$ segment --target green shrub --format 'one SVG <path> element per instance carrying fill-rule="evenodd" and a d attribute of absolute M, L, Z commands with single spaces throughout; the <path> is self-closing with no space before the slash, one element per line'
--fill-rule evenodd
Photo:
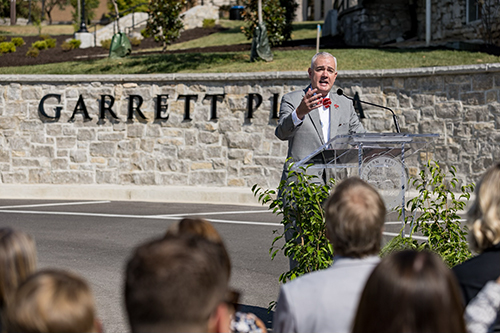
<path fill-rule="evenodd" d="M 210 29 L 215 27 L 215 24 L 216 20 L 214 19 L 205 19 L 204 18 L 202 27 L 205 29 Z"/>
<path fill-rule="evenodd" d="M 109 50 L 111 45 L 111 41 L 113 40 L 110 39 L 106 39 L 101 41 L 101 47 L 107 50 Z"/>
<path fill-rule="evenodd" d="M 40 34 L 39 36 L 42 40 L 46 40 L 51 38 L 52 37 L 48 34 Z"/>
<path fill-rule="evenodd" d="M 25 45 L 25 43 L 23 39 L 24 38 L 19 37 L 15 37 L 11 39 L 11 42 L 17 47 L 19 47 Z"/>
<path fill-rule="evenodd" d="M 11 42 L 1 42 L 0 45 L 0 54 L 7 53 L 16 52 L 16 46 Z"/>
<path fill-rule="evenodd" d="M 131 45 L 136 47 L 140 46 L 141 42 L 141 39 L 140 39 L 136 37 L 132 37 L 130 40 Z"/>
<path fill-rule="evenodd" d="M 32 47 L 29 47 L 31 48 L 27 51 L 26 56 L 35 58 L 39 56 L 40 50 L 36 48 Z"/>
<path fill-rule="evenodd" d="M 285 239 L 285 232 L 276 230 L 272 232 L 279 235 L 273 241 L 270 250 L 272 260 L 280 250 L 286 255 L 297 261 L 297 266 L 290 271 L 283 272 L 278 279 L 283 283 L 310 272 L 326 268 L 331 265 L 333 257 L 333 248 L 326 238 L 326 230 L 324 220 L 324 211 L 322 207 L 323 202 L 328 198 L 329 192 L 334 184 L 333 180 L 327 185 L 316 184 L 312 181 L 316 176 L 306 174 L 306 168 L 301 168 L 301 172 L 289 171 L 287 179 L 280 182 L 277 190 L 263 190 L 256 185 L 252 187 L 253 193 L 263 205 L 267 204 L 274 214 L 280 215 L 282 219 L 281 224 L 286 228 L 291 228 L 294 235 L 279 248 L 275 247 L 281 239 Z M 282 192 L 281 196 L 275 195 L 280 191 Z"/>
<path fill-rule="evenodd" d="M 475 186 L 473 183 L 461 186 L 459 195 L 451 190 L 457 188 L 459 182 L 455 175 L 456 169 L 452 166 L 447 175 L 437 162 L 429 161 L 424 168 L 412 182 L 420 195 L 408 201 L 406 205 L 410 210 L 412 216 L 406 216 L 404 224 L 410 224 L 411 228 L 409 237 L 403 237 L 402 233 L 391 240 L 381 251 L 381 257 L 396 250 L 409 249 L 421 250 L 426 249 L 435 252 L 451 267 L 461 263 L 471 257 L 466 237 L 468 232 L 467 226 L 462 224 L 458 212 L 465 209 L 466 203 L 470 198 Z M 412 238 L 414 232 L 420 232 L 429 239 L 424 243 Z M 400 216 L 403 210 L 399 207 Z M 422 214 L 417 217 L 417 213 Z"/>
<path fill-rule="evenodd" d="M 262 0 L 263 20 L 266 26 L 269 42 L 271 46 L 279 45 L 283 42 L 291 39 L 291 36 L 293 28 L 292 23 L 295 17 L 295 10 L 298 6 L 294 1 L 282 0 Z M 243 32 L 248 39 L 253 39 L 254 30 L 258 23 L 258 16 L 257 12 L 258 8 L 258 0 L 243 0 L 244 10 L 242 14 L 243 17 L 248 26 L 242 28 Z"/>
<path fill-rule="evenodd" d="M 50 38 L 49 38 L 45 40 L 46 43 L 48 48 L 55 48 L 57 43 L 56 39 Z"/>
<path fill-rule="evenodd" d="M 33 43 L 32 43 L 31 47 L 36 48 L 39 50 L 44 50 L 48 48 L 46 41 L 42 40 L 44 41 L 37 41 Z"/>
<path fill-rule="evenodd" d="M 68 51 L 79 48 L 80 44 L 81 46 L 81 41 L 76 39 L 72 39 L 68 41 L 64 41 L 61 45 L 62 50 L 64 51 Z"/>
<path fill-rule="evenodd" d="M 72 47 L 73 49 L 77 49 L 79 48 L 81 44 L 81 40 L 73 39 L 72 38 L 69 42 L 69 43 Z"/>
<path fill-rule="evenodd" d="M 146 29 L 142 29 L 141 31 L 141 35 L 145 38 L 147 38 L 151 37 L 151 36 Z"/>
<path fill-rule="evenodd" d="M 0 35 L 0 42 L 5 42 L 7 39 L 7 37 L 3 35 Z"/>

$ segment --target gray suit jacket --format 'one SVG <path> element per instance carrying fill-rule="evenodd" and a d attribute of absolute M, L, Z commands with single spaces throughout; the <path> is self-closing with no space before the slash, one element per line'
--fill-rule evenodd
<path fill-rule="evenodd" d="M 309 155 L 325 143 L 324 141 L 318 109 L 315 109 L 305 116 L 302 123 L 298 126 L 294 126 L 292 117 L 292 113 L 299 105 L 307 90 L 311 87 L 309 86 L 304 90 L 294 91 L 284 95 L 281 102 L 278 126 L 276 127 L 275 134 L 280 140 L 288 140 L 288 153 L 287 158 L 291 157 L 293 162 L 297 162 Z M 332 103 L 330 107 L 330 139 L 338 135 L 343 135 L 366 132 L 358 117 L 350 100 L 333 92 L 329 92 Z M 282 179 L 284 179 L 288 165 L 285 163 L 284 170 Z M 323 171 L 315 172 L 321 176 Z"/>
<path fill-rule="evenodd" d="M 351 327 L 360 297 L 366 281 L 373 270 L 380 260 L 378 256 L 372 256 L 360 259 L 336 257 L 332 266 L 324 270 L 309 273 L 283 285 L 282 285 L 273 321 L 273 333 L 319 333 L 323 332 L 334 333 L 347 333 L 351 331 Z"/>

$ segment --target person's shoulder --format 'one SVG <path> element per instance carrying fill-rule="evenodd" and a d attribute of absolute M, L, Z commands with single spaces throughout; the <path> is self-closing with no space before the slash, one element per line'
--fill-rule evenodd
<path fill-rule="evenodd" d="M 324 269 L 322 270 L 316 271 L 308 273 L 296 278 L 288 283 L 284 284 L 282 288 L 291 292 L 298 290 L 302 290 L 306 288 L 313 287 L 317 286 L 319 282 L 323 280 L 328 274 L 328 269 Z"/>
<path fill-rule="evenodd" d="M 462 263 L 457 265 L 452 268 L 453 272 L 457 275 L 462 275 L 477 272 L 477 269 L 486 266 L 491 267 L 496 266 L 500 268 L 500 251 L 487 251 L 478 255 L 467 260 Z"/>
<path fill-rule="evenodd" d="M 301 97 L 306 94 L 305 93 L 306 91 L 309 87 L 304 88 L 306 89 L 300 89 L 294 90 L 285 94 L 283 97 L 286 98 L 291 98 L 299 96 Z"/>

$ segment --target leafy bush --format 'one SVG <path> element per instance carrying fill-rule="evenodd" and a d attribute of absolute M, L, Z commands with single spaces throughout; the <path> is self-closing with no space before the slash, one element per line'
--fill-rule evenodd
<path fill-rule="evenodd" d="M 44 50 L 48 48 L 47 42 L 43 40 L 41 41 L 37 41 L 33 43 L 32 43 L 31 47 L 36 48 L 39 50 Z"/>
<path fill-rule="evenodd" d="M 142 41 L 142 40 L 136 37 L 132 37 L 130 40 L 131 45 L 136 47 L 140 46 L 140 45 Z"/>
<path fill-rule="evenodd" d="M 0 45 L 0 54 L 7 53 L 16 52 L 16 46 L 11 42 L 1 42 Z"/>
<path fill-rule="evenodd" d="M 57 43 L 56 39 L 50 38 L 45 40 L 46 43 L 48 48 L 55 48 Z"/>
<path fill-rule="evenodd" d="M 274 247 L 280 239 L 284 239 L 285 231 L 272 231 L 279 235 L 273 240 L 270 253 L 273 259 L 281 249 L 286 257 L 287 255 L 297 261 L 297 266 L 290 271 L 280 274 L 279 281 L 284 283 L 304 274 L 329 267 L 333 258 L 333 249 L 326 237 L 326 233 L 322 203 L 328 198 L 329 192 L 334 183 L 327 185 L 314 184 L 311 180 L 318 177 L 305 174 L 305 168 L 301 168 L 302 172 L 298 172 L 289 170 L 287 180 L 281 181 L 276 191 L 272 190 L 263 190 L 256 185 L 252 187 L 253 193 L 263 205 L 267 204 L 274 214 L 282 216 L 282 223 L 285 229 L 290 228 L 293 234 L 292 238 L 285 242 L 281 248 Z M 277 191 L 282 192 L 281 196 L 276 197 Z"/>
<path fill-rule="evenodd" d="M 151 0 L 149 4 L 149 16 L 146 29 L 147 34 L 154 36 L 156 42 L 161 42 L 163 47 L 164 52 L 169 45 L 180 36 L 180 32 L 184 25 L 180 17 L 180 14 L 186 4 L 186 0 Z"/>
<path fill-rule="evenodd" d="M 0 42 L 5 42 L 7 39 L 7 37 L 3 35 L 0 35 Z"/>
<path fill-rule="evenodd" d="M 146 29 L 142 29 L 140 33 L 141 33 L 142 37 L 147 38 L 151 37 L 151 36 Z"/>
<path fill-rule="evenodd" d="M 76 39 L 72 39 L 68 42 L 69 41 L 64 41 L 61 45 L 61 49 L 62 47 L 63 51 L 68 51 L 79 48 L 81 44 L 81 41 Z"/>
<path fill-rule="evenodd" d="M 23 39 L 24 38 L 19 37 L 15 37 L 11 39 L 11 42 L 17 47 L 19 47 L 25 45 L 25 43 Z"/>
<path fill-rule="evenodd" d="M 292 23 L 295 18 L 295 11 L 298 5 L 294 1 L 284 0 L 262 0 L 262 11 L 263 20 L 266 26 L 269 42 L 273 46 L 279 45 L 285 41 L 290 40 L 293 28 Z M 253 39 L 254 30 L 258 23 L 258 0 L 243 0 L 244 9 L 242 15 L 248 26 L 242 28 L 243 32 L 248 39 Z"/>
<path fill-rule="evenodd" d="M 111 45 L 111 41 L 113 40 L 110 39 L 106 39 L 101 41 L 101 47 L 107 50 L 109 50 Z"/>
<path fill-rule="evenodd" d="M 382 256 L 394 251 L 408 248 L 417 250 L 426 249 L 433 251 L 440 255 L 447 264 L 452 267 L 468 259 L 471 255 L 466 238 L 468 230 L 466 225 L 461 224 L 458 212 L 464 209 L 467 203 L 461 200 L 470 200 L 470 194 L 474 189 L 474 184 L 468 184 L 460 187 L 461 192 L 459 196 L 451 190 L 457 188 L 459 181 L 455 176 L 456 168 L 452 166 L 447 175 L 437 162 L 428 162 L 413 183 L 420 195 L 410 200 L 406 204 L 413 216 L 407 216 L 405 223 L 412 226 L 409 237 L 397 236 L 382 249 L 381 254 Z M 412 237 L 415 232 L 420 232 L 429 239 L 424 243 L 418 241 Z M 401 216 L 402 208 L 398 208 Z M 417 212 L 422 214 L 416 218 Z"/>
<path fill-rule="evenodd" d="M 27 51 L 26 56 L 35 58 L 39 56 L 40 50 L 36 48 L 32 47 L 29 47 L 31 48 Z"/>
<path fill-rule="evenodd" d="M 52 37 L 48 34 L 40 34 L 39 36 L 42 40 L 46 40 L 51 38 Z"/>
<path fill-rule="evenodd" d="M 210 29 L 215 27 L 215 24 L 216 20 L 214 19 L 204 19 L 202 25 L 203 23 L 202 27 L 205 29 Z"/>
<path fill-rule="evenodd" d="M 81 40 L 73 39 L 72 38 L 69 42 L 69 43 L 72 47 L 72 49 L 77 49 L 79 48 L 81 44 Z"/>

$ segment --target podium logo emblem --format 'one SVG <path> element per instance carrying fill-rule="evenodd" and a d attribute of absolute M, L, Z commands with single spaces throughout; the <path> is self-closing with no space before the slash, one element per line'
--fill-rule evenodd
<path fill-rule="evenodd" d="M 360 178 L 364 180 L 378 190 L 384 201 L 388 211 L 391 211 L 402 204 L 403 196 L 403 191 L 406 191 L 408 176 L 408 172 L 401 162 L 396 158 L 386 154 L 385 156 L 369 157 L 364 160 L 362 164 Z"/>

